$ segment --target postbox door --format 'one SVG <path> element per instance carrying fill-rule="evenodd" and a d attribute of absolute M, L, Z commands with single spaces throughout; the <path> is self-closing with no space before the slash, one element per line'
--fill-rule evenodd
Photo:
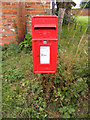
<path fill-rule="evenodd" d="M 46 44 L 44 44 L 44 40 L 42 40 L 34 42 L 37 47 L 36 48 L 36 55 L 32 57 L 34 57 L 34 64 L 35 62 L 34 67 L 34 71 L 37 73 L 50 73 L 52 70 L 53 73 L 56 72 L 56 68 L 57 58 L 57 41 L 52 40 L 54 41 L 48 40 Z"/>

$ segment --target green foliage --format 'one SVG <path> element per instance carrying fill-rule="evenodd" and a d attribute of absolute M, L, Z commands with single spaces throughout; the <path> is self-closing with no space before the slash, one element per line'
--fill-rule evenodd
<path fill-rule="evenodd" d="M 70 118 L 70 114 L 73 114 L 75 112 L 75 108 L 74 110 L 71 106 L 65 106 L 61 108 L 59 108 L 59 112 L 62 113 L 63 113 L 62 118 Z"/>
<path fill-rule="evenodd" d="M 26 34 L 24 41 L 19 44 L 21 49 L 23 49 L 24 47 L 25 52 L 31 51 L 32 49 L 32 36 L 28 34 Z"/>
<path fill-rule="evenodd" d="M 16 43 L 11 43 L 8 45 L 9 44 L 5 44 L 2 48 L 3 53 L 2 51 L 3 55 L 2 56 L 2 60 L 3 60 L 11 56 L 14 56 L 19 55 L 17 54 L 21 52 L 21 50 L 18 44 Z"/>
<path fill-rule="evenodd" d="M 7 75 L 6 73 L 5 78 L 8 82 L 8 83 L 12 82 L 10 83 L 17 81 L 15 80 L 19 80 L 23 78 L 24 76 L 20 70 L 21 69 L 16 68 L 18 69 L 15 69 L 11 70 L 13 69 L 8 69 L 7 71 Z"/>
<path fill-rule="evenodd" d="M 83 0 L 82 2 L 81 0 L 80 7 L 83 8 L 90 8 L 90 1 L 86 2 Z"/>
<path fill-rule="evenodd" d="M 4 44 L 3 48 L 2 46 L 2 51 L 6 50 L 10 47 L 9 46 L 8 44 Z"/>

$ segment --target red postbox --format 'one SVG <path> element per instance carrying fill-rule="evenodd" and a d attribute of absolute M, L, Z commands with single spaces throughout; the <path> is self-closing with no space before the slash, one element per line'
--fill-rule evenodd
<path fill-rule="evenodd" d="M 33 72 L 36 73 L 54 73 L 56 72 L 57 62 L 57 51 L 58 35 L 58 17 L 56 16 L 33 16 L 32 19 L 32 44 L 33 60 Z"/>

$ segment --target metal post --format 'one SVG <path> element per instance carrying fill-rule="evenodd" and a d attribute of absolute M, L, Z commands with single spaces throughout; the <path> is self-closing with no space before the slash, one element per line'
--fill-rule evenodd
<path fill-rule="evenodd" d="M 55 15 L 55 5 L 54 0 L 52 0 L 52 15 Z"/>

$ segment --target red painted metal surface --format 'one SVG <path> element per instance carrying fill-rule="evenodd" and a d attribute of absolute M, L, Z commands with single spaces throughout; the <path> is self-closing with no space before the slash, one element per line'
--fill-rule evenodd
<path fill-rule="evenodd" d="M 33 72 L 36 73 L 54 73 L 56 72 L 57 60 L 57 51 L 58 35 L 58 17 L 56 16 L 33 16 L 32 19 L 32 44 L 33 60 Z"/>

